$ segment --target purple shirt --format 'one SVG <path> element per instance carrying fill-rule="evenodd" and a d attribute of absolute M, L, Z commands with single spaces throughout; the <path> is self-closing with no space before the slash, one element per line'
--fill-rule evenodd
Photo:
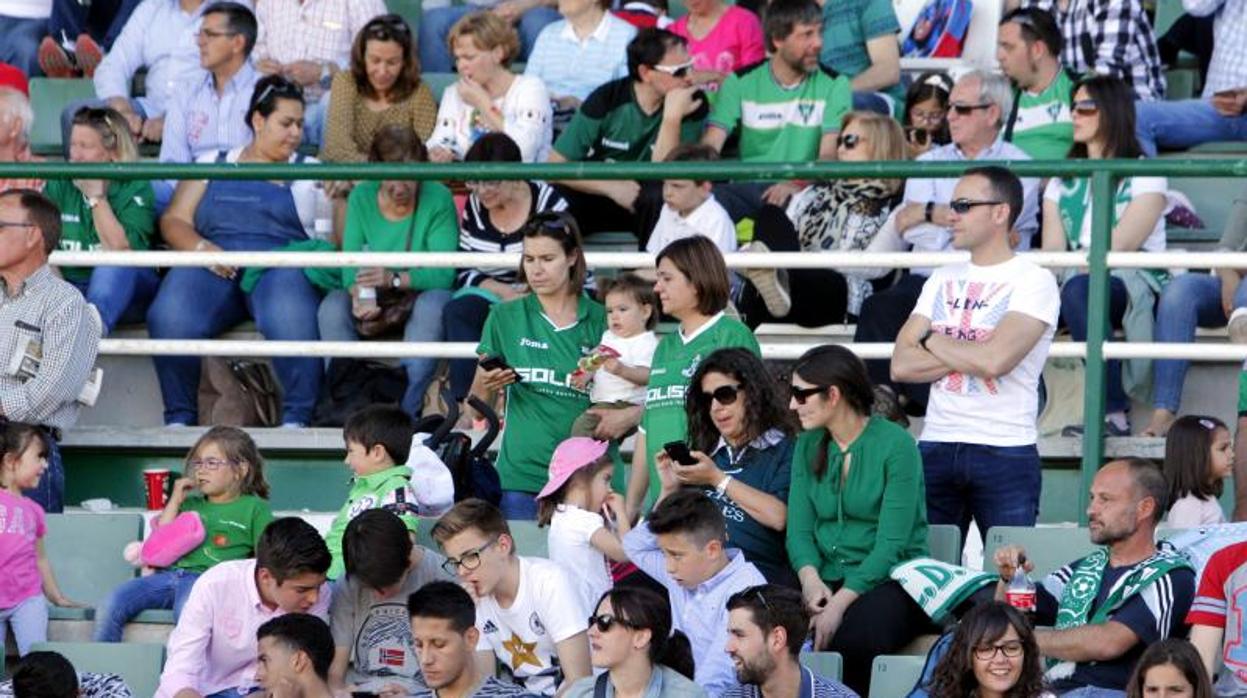
<path fill-rule="evenodd" d="M 31 499 L 0 490 L 0 609 L 11 608 L 32 597 L 41 593 L 41 579 L 37 564 L 37 542 L 46 534 L 45 511 Z"/>

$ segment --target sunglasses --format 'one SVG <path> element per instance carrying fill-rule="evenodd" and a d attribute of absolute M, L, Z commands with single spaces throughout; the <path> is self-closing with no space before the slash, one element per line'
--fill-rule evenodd
<path fill-rule="evenodd" d="M 978 104 L 951 104 L 950 109 L 961 116 L 967 116 L 977 110 L 990 108 L 994 104 L 988 103 L 980 103 Z"/>
<path fill-rule="evenodd" d="M 388 40 L 395 36 L 410 36 L 411 30 L 408 24 L 400 17 L 396 15 L 387 15 L 373 19 L 365 29 L 365 35 L 371 38 L 381 40 Z"/>
<path fill-rule="evenodd" d="M 616 625 L 627 628 L 634 628 L 631 624 L 613 614 L 599 614 L 588 618 L 588 624 L 597 628 L 598 631 L 604 633 L 608 632 Z"/>
<path fill-rule="evenodd" d="M 969 212 L 972 208 L 980 206 L 995 205 L 1005 203 L 997 200 L 973 200 L 962 198 L 950 202 L 949 207 L 953 211 L 959 215 L 963 215 Z"/>
<path fill-rule="evenodd" d="M 805 405 L 809 398 L 827 391 L 830 386 L 816 386 L 808 388 L 803 388 L 796 385 L 791 385 L 790 388 L 793 399 L 800 405 Z"/>
<path fill-rule="evenodd" d="M 685 63 L 676 65 L 652 65 L 653 69 L 679 79 L 685 78 L 689 73 L 694 65 L 691 60 Z"/>
<path fill-rule="evenodd" d="M 303 100 L 303 90 L 299 85 L 283 78 L 268 84 L 255 100 L 254 104 L 259 105 L 264 104 L 269 97 Z"/>
<path fill-rule="evenodd" d="M 741 385 L 723 385 L 708 393 L 704 392 L 699 393 L 703 400 L 713 400 L 724 406 L 732 405 L 736 402 L 741 392 Z"/>
<path fill-rule="evenodd" d="M 847 150 L 853 150 L 863 141 L 862 137 L 857 134 L 850 133 L 840 136 L 837 141 L 839 146 Z"/>
<path fill-rule="evenodd" d="M 1083 116 L 1093 116 L 1097 114 L 1099 110 L 1097 102 L 1091 99 L 1076 100 L 1071 104 L 1072 111 L 1076 114 Z"/>

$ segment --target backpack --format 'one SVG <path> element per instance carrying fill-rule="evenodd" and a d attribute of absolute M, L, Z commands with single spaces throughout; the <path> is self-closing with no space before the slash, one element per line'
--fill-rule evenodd
<path fill-rule="evenodd" d="M 925 659 L 920 676 L 915 685 L 908 694 L 906 698 L 929 698 L 928 687 L 933 677 L 936 668 L 941 660 L 950 650 L 956 630 L 956 625 L 942 634 L 929 650 Z"/>
<path fill-rule="evenodd" d="M 372 360 L 344 358 L 335 358 L 330 361 L 323 387 L 313 415 L 312 424 L 319 427 L 342 427 L 349 416 L 360 409 L 376 404 L 399 404 L 406 390 L 407 384 L 406 372 L 402 367 Z"/>

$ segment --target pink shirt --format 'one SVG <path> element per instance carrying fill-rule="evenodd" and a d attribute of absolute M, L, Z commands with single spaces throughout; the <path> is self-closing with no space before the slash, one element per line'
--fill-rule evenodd
<path fill-rule="evenodd" d="M 32 597 L 41 593 L 42 585 L 37 563 L 37 543 L 46 533 L 45 511 L 38 504 L 30 499 L 0 489 L 0 609 L 11 608 Z"/>
<path fill-rule="evenodd" d="M 168 655 L 156 698 L 172 698 L 178 691 L 189 688 L 204 696 L 233 688 L 254 687 L 257 656 L 256 632 L 263 623 L 284 613 L 281 609 L 269 609 L 261 601 L 255 581 L 256 563 L 254 559 L 221 562 L 205 572 L 194 584 L 178 622 L 167 643 Z M 329 585 L 321 585 L 318 601 L 309 612 L 327 621 L 330 596 Z"/>
<path fill-rule="evenodd" d="M 750 11 L 735 5 L 730 5 L 707 35 L 700 40 L 692 38 L 688 29 L 689 15 L 683 16 L 670 26 L 669 30 L 687 40 L 689 53 L 693 60 L 695 70 L 708 70 L 729 73 L 764 60 L 766 56 L 762 27 L 757 16 Z"/>

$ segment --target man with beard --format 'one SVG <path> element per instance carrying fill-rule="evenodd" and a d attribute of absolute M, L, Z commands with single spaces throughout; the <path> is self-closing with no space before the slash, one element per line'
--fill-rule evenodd
<path fill-rule="evenodd" d="M 1071 108 L 1074 81 L 1059 61 L 1062 45 L 1060 30 L 1050 14 L 1035 8 L 1020 8 L 1007 14 L 999 25 L 996 55 L 1002 70 L 1016 88 L 1013 107 L 1005 122 L 1004 139 L 1013 143 L 1033 159 L 1050 160 L 1065 158 L 1073 142 L 1073 126 Z"/>
<path fill-rule="evenodd" d="M 1195 572 L 1187 560 L 1165 543 L 1154 544 L 1156 527 L 1166 511 L 1167 487 L 1159 467 L 1138 457 L 1109 462 L 1097 474 L 1091 486 L 1088 513 L 1091 541 L 1103 547 L 1047 576 L 1038 589 L 1035 625 L 1053 627 L 1034 631 L 1042 655 L 1056 662 L 1046 673 L 1052 689 L 1061 696 L 1122 696 L 1132 669 L 1148 645 L 1180 633 L 1195 590 Z M 1005 546 L 995 553 L 995 562 L 1000 575 L 996 596 L 1000 600 L 1026 551 L 1017 546 Z"/>
<path fill-rule="evenodd" d="M 729 612 L 728 637 L 725 648 L 734 665 L 738 685 L 723 692 L 720 698 L 789 698 L 796 696 L 815 698 L 855 698 L 856 694 L 839 682 L 820 676 L 800 664 L 798 658 L 809 628 L 810 616 L 801 594 L 794 589 L 772 584 L 766 584 L 747 588 L 731 596 L 726 604 Z"/>

